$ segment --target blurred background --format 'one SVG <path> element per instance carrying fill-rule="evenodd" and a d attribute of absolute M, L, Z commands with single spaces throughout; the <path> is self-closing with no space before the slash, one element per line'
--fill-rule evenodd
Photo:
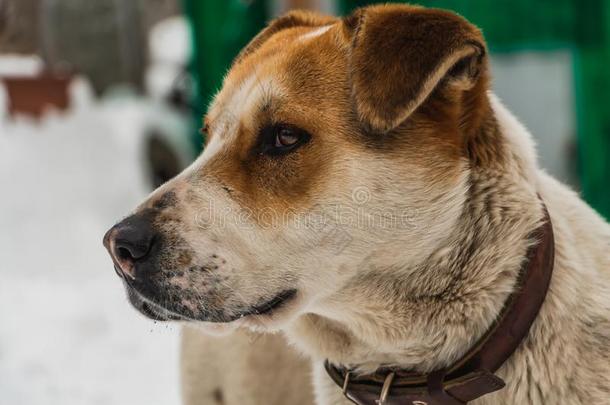
<path fill-rule="evenodd" d="M 121 286 L 101 245 L 102 233 L 158 185 L 175 175 L 199 154 L 202 144 L 198 130 L 204 111 L 234 56 L 271 18 L 292 8 L 308 8 L 339 16 L 369 2 L 348 0 L 216 0 L 0 0 L 0 311 L 0 405 L 43 404 L 179 404 L 178 328 L 145 320 L 128 306 Z M 599 213 L 610 219 L 610 0 L 542 0 L 428 0 L 418 4 L 455 10 L 482 28 L 492 52 L 493 89 L 534 134 L 538 143 L 541 163 L 548 171 L 580 192 Z"/>

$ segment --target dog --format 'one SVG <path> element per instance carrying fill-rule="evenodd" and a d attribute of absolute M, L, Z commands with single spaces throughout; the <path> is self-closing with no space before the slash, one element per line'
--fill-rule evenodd
<path fill-rule="evenodd" d="M 259 392 L 244 395 L 234 403 L 296 403 L 337 404 L 350 403 L 324 370 L 324 362 L 349 368 L 356 377 L 388 366 L 425 374 L 456 362 L 492 327 L 518 285 L 522 269 L 535 242 L 530 235 L 549 218 L 554 236 L 553 274 L 545 299 L 524 339 L 496 373 L 507 386 L 472 402 L 478 404 L 610 404 L 610 226 L 572 191 L 538 168 L 532 137 L 491 92 L 488 52 L 481 32 L 463 18 L 447 11 L 407 5 L 379 5 L 361 8 L 343 19 L 296 10 L 271 22 L 236 57 L 204 119 L 207 144 L 201 156 L 182 173 L 153 192 L 131 215 L 111 229 L 104 239 L 133 306 L 152 319 L 181 321 L 187 325 L 183 356 L 185 363 L 200 363 L 217 386 L 207 403 L 230 403 L 225 392 Z M 245 379 L 223 385 L 222 375 L 235 373 L 236 362 L 222 362 L 251 355 L 262 361 L 243 362 Z M 263 398 L 286 383 L 293 387 L 291 400 Z M 310 358 L 313 386 L 304 378 L 310 368 L 290 347 Z M 207 338 L 190 329 L 195 327 L 209 333 L 234 335 Z M 196 355 L 197 338 L 209 354 Z M 277 355 L 276 361 L 264 363 L 265 357 Z M 281 331 L 285 338 L 266 334 Z"/>

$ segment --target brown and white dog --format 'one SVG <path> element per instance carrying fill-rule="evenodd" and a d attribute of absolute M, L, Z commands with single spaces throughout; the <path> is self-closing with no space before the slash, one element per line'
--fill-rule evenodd
<path fill-rule="evenodd" d="M 181 174 L 154 192 L 133 214 L 110 230 L 104 239 L 135 306 L 154 319 L 186 321 L 210 332 L 234 332 L 223 338 L 204 337 L 190 329 L 185 332 L 183 357 L 185 398 L 188 403 L 311 403 L 324 404 L 345 403 L 340 390 L 323 372 L 323 359 L 369 372 L 384 364 L 425 372 L 447 365 L 459 358 L 493 323 L 515 285 L 530 242 L 528 236 L 543 218 L 541 199 L 547 206 L 555 230 L 555 268 L 548 295 L 525 341 L 499 371 L 508 386 L 482 398 L 476 404 L 610 404 L 610 226 L 574 193 L 538 168 L 533 142 L 528 132 L 489 91 L 488 51 L 480 31 L 464 19 L 449 12 L 404 5 L 383 5 L 363 8 L 342 19 L 295 11 L 272 22 L 238 55 L 206 117 L 207 145 L 202 155 Z M 277 337 L 257 334 L 280 330 L 313 363 L 313 389 L 307 380 L 309 367 Z"/>

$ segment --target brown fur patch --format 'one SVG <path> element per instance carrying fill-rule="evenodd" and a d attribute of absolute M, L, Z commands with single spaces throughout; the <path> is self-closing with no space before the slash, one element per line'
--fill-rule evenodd
<path fill-rule="evenodd" d="M 217 153 L 193 179 L 195 185 L 202 177 L 212 177 L 230 192 L 231 198 L 250 211 L 254 220 L 261 224 L 275 223 L 280 216 L 308 209 L 332 182 L 331 174 L 338 170 L 333 163 L 363 148 L 375 148 L 370 153 L 381 153 L 406 170 L 413 165 L 426 170 L 431 183 L 453 185 L 459 176 L 463 161 L 469 161 L 473 167 L 502 166 L 505 147 L 495 134 L 497 130 L 487 95 L 489 84 L 486 45 L 478 29 L 459 16 L 446 11 L 403 5 L 383 5 L 359 9 L 353 15 L 342 20 L 306 13 L 292 13 L 270 24 L 242 53 L 231 69 L 206 118 L 211 133 L 222 135 L 228 119 L 237 130 L 237 139 Z M 279 123 L 295 125 L 311 134 L 311 141 L 291 154 L 281 157 L 272 157 L 258 154 L 256 147 L 262 127 Z M 252 110 L 235 112 L 235 95 L 256 80 L 261 96 Z M 329 28 L 317 35 L 307 36 L 326 24 Z M 266 90 L 267 84 L 275 88 L 276 92 Z"/>
<path fill-rule="evenodd" d="M 281 95 L 266 96 L 258 110 L 246 116 L 230 117 L 238 123 L 238 142 L 217 154 L 197 176 L 212 176 L 232 190 L 231 197 L 255 213 L 264 210 L 277 214 L 307 206 L 324 185 L 339 153 L 348 154 L 350 149 L 373 146 L 386 152 L 386 156 L 396 156 L 396 164 L 419 162 L 430 169 L 431 180 L 452 182 L 458 174 L 458 160 L 467 159 L 482 146 L 484 151 L 477 162 L 483 164 L 497 155 L 482 142 L 486 137 L 477 136 L 489 111 L 486 96 L 488 82 L 485 44 L 479 31 L 460 17 L 447 12 L 408 6 L 381 6 L 362 9 L 313 39 L 304 39 L 304 35 L 335 20 L 311 15 L 291 14 L 273 23 L 247 47 L 229 73 L 207 119 L 212 128 L 217 118 L 224 113 L 231 97 L 252 74 L 260 78 L 270 77 L 281 90 Z M 311 142 L 282 159 L 257 154 L 255 147 L 260 129 L 275 123 L 288 123 L 304 129 L 311 134 Z M 387 133 L 382 137 L 371 136 L 367 128 Z"/>
<path fill-rule="evenodd" d="M 355 15 L 346 19 L 344 32 L 350 34 L 352 53 L 350 71 L 355 104 L 360 117 L 373 131 L 387 132 L 400 124 L 425 100 L 440 83 L 446 84 L 457 78 L 467 86 L 476 79 L 483 68 L 482 60 L 487 51 L 481 34 L 475 27 L 457 15 L 446 11 L 401 5 L 383 5 L 356 10 Z"/>
<path fill-rule="evenodd" d="M 212 176 L 230 190 L 232 198 L 255 213 L 265 210 L 273 214 L 282 214 L 308 205 L 312 197 L 327 179 L 324 175 L 332 170 L 328 165 L 345 143 L 349 144 L 356 129 L 352 118 L 347 85 L 345 56 L 340 53 L 339 45 L 331 35 L 306 43 L 299 42 L 299 38 L 312 29 L 295 28 L 278 32 L 257 49 L 249 53 L 242 62 L 233 68 L 208 118 L 212 127 L 234 91 L 253 71 L 255 66 L 259 76 L 273 77 L 276 84 L 282 87 L 282 96 L 267 97 L 253 114 L 247 117 L 233 117 L 238 121 L 237 142 L 214 156 L 196 176 L 195 181 L 206 176 Z M 256 148 L 261 128 L 279 123 L 286 123 L 301 128 L 311 135 L 311 140 L 293 153 L 282 157 L 262 156 Z M 349 138 L 345 133 L 350 125 L 352 134 Z M 280 51 L 282 58 L 276 58 Z"/>

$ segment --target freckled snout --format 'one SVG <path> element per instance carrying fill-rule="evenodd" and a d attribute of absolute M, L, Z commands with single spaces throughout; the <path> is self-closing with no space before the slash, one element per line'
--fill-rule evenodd
<path fill-rule="evenodd" d="M 135 214 L 129 217 L 117 224 L 108 231 L 103 238 L 103 242 L 113 261 L 118 275 L 123 278 L 128 277 L 134 280 L 143 276 L 142 270 L 152 266 L 144 266 L 159 246 L 159 238 L 150 221 L 147 217 Z"/>

